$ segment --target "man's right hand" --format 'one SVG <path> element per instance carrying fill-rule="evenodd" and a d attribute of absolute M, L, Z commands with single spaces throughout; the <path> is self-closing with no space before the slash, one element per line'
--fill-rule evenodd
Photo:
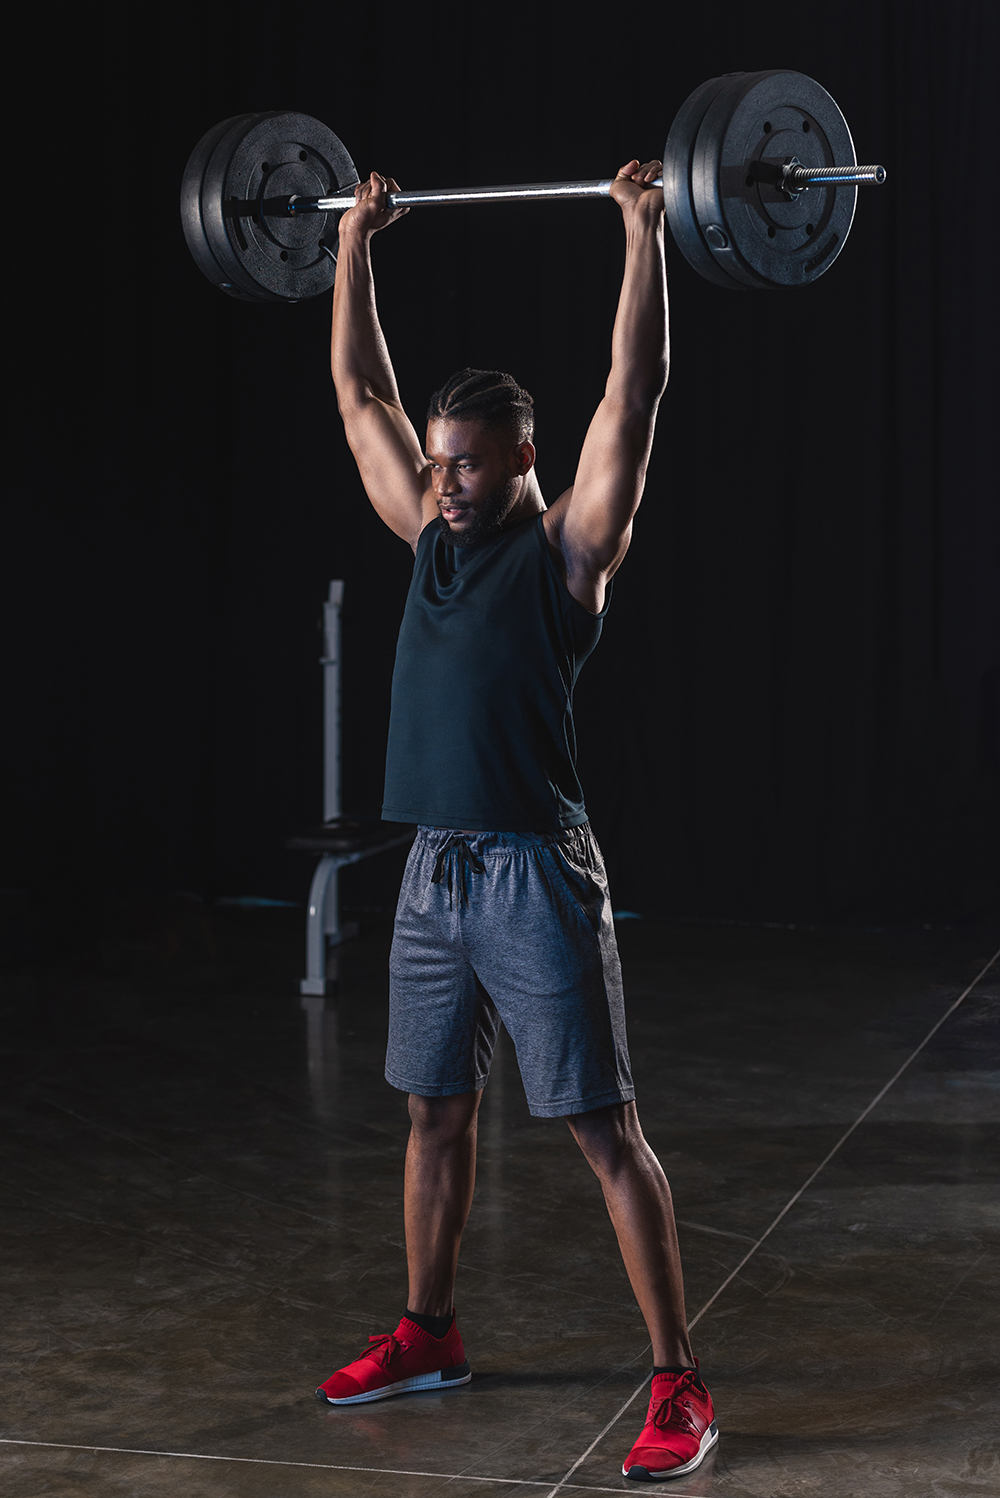
<path fill-rule="evenodd" d="M 346 228 L 348 233 L 357 233 L 366 238 L 409 212 L 408 207 L 392 207 L 388 201 L 388 193 L 401 190 L 393 178 L 385 178 L 372 171 L 368 181 L 359 183 L 355 190 L 356 205 L 341 216 L 340 235 L 342 239 Z"/>

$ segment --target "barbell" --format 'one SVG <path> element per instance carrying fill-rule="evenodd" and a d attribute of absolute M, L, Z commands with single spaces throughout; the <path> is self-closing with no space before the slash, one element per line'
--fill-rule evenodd
<path fill-rule="evenodd" d="M 784 70 L 726 74 L 696 88 L 678 111 L 666 139 L 661 179 L 666 215 L 674 240 L 690 264 L 711 283 L 731 289 L 773 289 L 807 285 L 826 272 L 843 248 L 853 221 L 858 184 L 882 184 L 886 174 L 882 166 L 858 166 L 847 121 L 828 92 L 807 75 Z M 186 241 L 197 264 L 214 284 L 232 297 L 261 303 L 296 302 L 328 291 L 335 277 L 339 215 L 352 206 L 358 175 L 346 148 L 334 133 L 313 117 L 288 110 L 232 116 L 206 133 L 191 154 L 182 180 L 181 215 Z M 390 203 L 409 206 L 609 197 L 612 178 L 579 181 L 393 192 Z"/>

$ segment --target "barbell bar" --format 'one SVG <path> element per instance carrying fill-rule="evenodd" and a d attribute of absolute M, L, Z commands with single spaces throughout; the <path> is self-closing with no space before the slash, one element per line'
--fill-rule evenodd
<path fill-rule="evenodd" d="M 613 179 L 586 179 L 551 183 L 517 184 L 488 187 L 402 190 L 388 193 L 387 197 L 390 207 L 496 202 L 511 202 L 553 199 L 580 199 L 610 196 Z M 781 173 L 776 183 L 787 192 L 796 193 L 818 184 L 864 184 L 881 185 L 886 179 L 885 167 L 878 165 L 808 168 L 784 162 L 777 170 Z M 298 214 L 312 212 L 344 212 L 355 205 L 356 199 L 352 190 L 350 196 L 340 195 L 322 198 L 291 197 L 285 206 L 276 208 L 277 213 Z M 663 189 L 663 177 L 657 177 L 647 186 Z"/>
<path fill-rule="evenodd" d="M 676 243 L 693 267 L 715 284 L 732 289 L 771 289 L 808 284 L 826 272 L 842 249 L 853 221 L 858 185 L 884 183 L 886 174 L 882 166 L 858 166 L 847 122 L 828 92 L 808 76 L 783 69 L 724 75 L 696 88 L 677 112 L 665 144 L 662 175 L 653 185 L 663 190 L 667 220 Z M 233 116 L 205 134 L 187 162 L 181 192 L 182 223 L 190 250 L 204 273 L 227 294 L 254 302 L 295 302 L 328 290 L 334 280 L 339 216 L 353 205 L 358 175 L 342 141 L 320 121 L 288 110 Z M 609 197 L 613 178 L 398 192 L 389 195 L 393 207 Z"/>

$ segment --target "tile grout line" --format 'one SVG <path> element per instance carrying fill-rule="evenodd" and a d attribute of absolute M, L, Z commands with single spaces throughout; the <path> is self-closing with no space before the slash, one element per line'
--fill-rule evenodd
<path fill-rule="evenodd" d="M 576 1486 L 568 1481 L 586 1459 L 650 1382 L 653 1376 L 651 1371 L 623 1404 L 563 1477 L 545 1496 L 545 1498 L 556 1498 L 559 1493 Z"/>
<path fill-rule="evenodd" d="M 781 1210 L 759 1238 L 689 1323 L 689 1330 L 693 1329 L 730 1284 L 855 1131 L 912 1063 L 946 1021 L 972 992 L 1000 956 L 999 948 L 966 988 L 941 1016 L 916 1048 L 881 1089 Z M 556 1498 L 566 1486 L 575 1486 L 568 1481 L 652 1379 L 651 1372 L 628 1398 L 588 1447 L 567 1471 L 563 1478 L 550 1489 L 544 1498 Z"/>
<path fill-rule="evenodd" d="M 122 1448 L 79 1443 L 63 1443 L 25 1440 L 0 1437 L 0 1445 L 7 1445 L 101 1453 L 142 1455 L 170 1459 L 186 1459 L 261 1465 L 273 1465 L 315 1470 L 351 1471 L 376 1475 L 411 1475 L 441 1479 L 447 1481 L 465 1481 L 517 1486 L 546 1487 L 546 1482 L 540 1480 L 479 1476 L 466 1473 L 454 1474 L 421 1471 L 410 1469 L 384 1469 L 352 1465 L 317 1463 L 286 1460 L 168 1451 L 138 1448 Z M 568 1484 L 569 1488 L 582 1492 L 620 1493 L 621 1489 L 579 1484 Z M 672 1493 L 672 1498 L 693 1498 L 692 1494 Z"/>
<path fill-rule="evenodd" d="M 946 1010 L 915 1049 L 846 1131 L 780 1212 L 754 1245 L 693 1319 L 691 1326 L 695 1325 L 722 1293 L 761 1245 L 766 1240 L 821 1172 L 907 1069 L 952 1014 L 974 989 L 1000 956 L 999 948 L 961 995 Z"/>

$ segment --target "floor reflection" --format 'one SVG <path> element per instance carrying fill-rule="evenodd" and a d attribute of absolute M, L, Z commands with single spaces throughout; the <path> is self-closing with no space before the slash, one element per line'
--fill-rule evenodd
<path fill-rule="evenodd" d="M 478 1186 L 462 1255 L 458 1310 L 475 1377 L 466 1389 L 342 1411 L 317 1406 L 311 1390 L 398 1316 L 406 1292 L 401 1180 L 408 1125 L 404 1098 L 384 1083 L 388 923 L 334 953 L 331 995 L 299 998 L 300 921 L 223 911 L 212 940 L 119 972 L 69 965 L 0 979 L 8 1070 L 0 1094 L 0 1302 L 6 1438 L 50 1445 L 0 1449 L 3 1498 L 104 1498 L 120 1492 L 151 1498 L 356 1498 L 361 1490 L 399 1498 L 548 1493 L 593 1444 L 571 1481 L 581 1490 L 625 1491 L 619 1466 L 644 1414 L 644 1394 L 597 1440 L 647 1371 L 646 1333 L 630 1295 L 598 1186 L 561 1121 L 529 1118 L 510 1039 L 501 1036 L 481 1110 Z M 978 1498 L 1000 1492 L 997 1266 L 1000 1115 L 1000 997 L 994 977 L 956 1012 L 703 1316 L 695 1343 L 719 1410 L 722 1442 L 700 1472 L 669 1489 L 674 1498 Z M 676 1200 L 690 1309 L 702 1307 L 977 969 L 984 936 L 692 928 L 634 922 L 621 931 L 633 1062 L 644 1130 L 666 1167 Z M 145 1454 L 195 1453 L 221 1462 Z"/>
<path fill-rule="evenodd" d="M 339 1041 L 339 970 L 337 957 L 331 957 L 327 963 L 328 995 L 301 995 L 300 1002 L 306 1017 L 306 1063 L 310 1096 L 317 1119 L 327 1121 L 333 1117 L 338 1093 L 341 1051 Z"/>

